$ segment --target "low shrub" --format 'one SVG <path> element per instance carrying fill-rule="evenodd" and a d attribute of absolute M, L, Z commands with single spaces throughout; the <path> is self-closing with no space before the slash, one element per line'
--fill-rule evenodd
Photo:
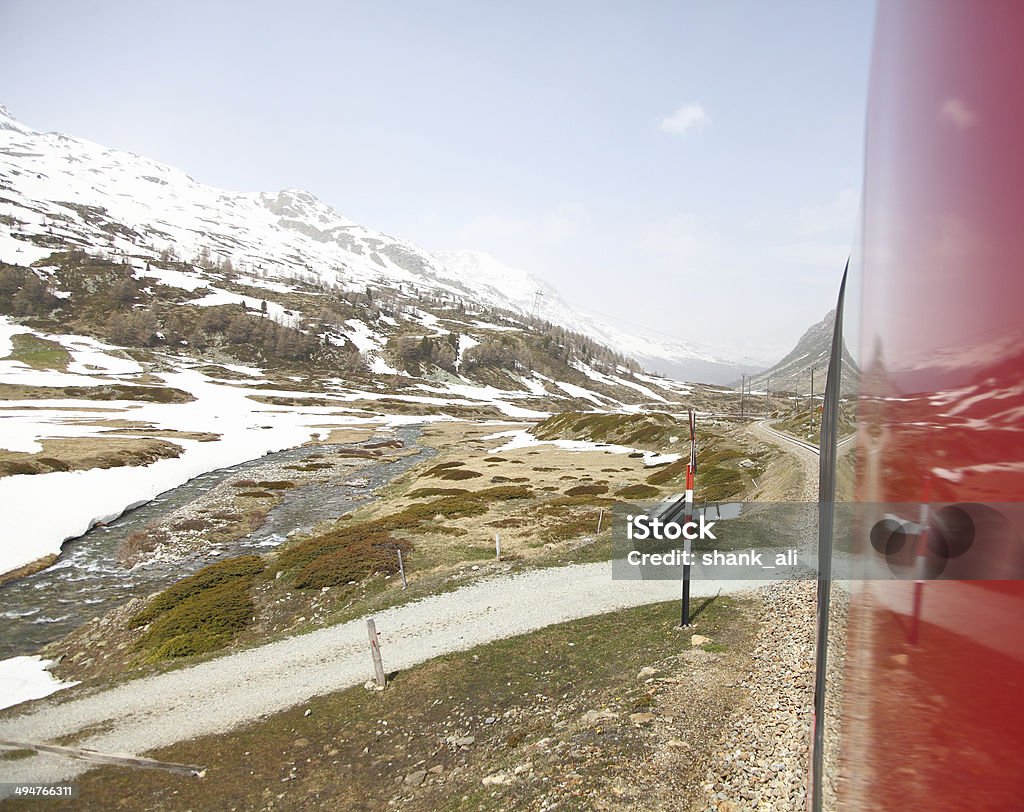
<path fill-rule="evenodd" d="M 408 498 L 420 498 L 436 496 L 444 496 L 459 495 L 468 493 L 467 489 L 459 488 L 427 487 L 416 489 L 408 494 Z"/>
<path fill-rule="evenodd" d="M 173 526 L 174 530 L 198 532 L 208 529 L 213 526 L 211 521 L 201 518 L 190 518 L 178 521 Z"/>
<path fill-rule="evenodd" d="M 592 484 L 590 485 L 581 485 L 570 488 L 565 491 L 566 495 L 571 497 L 589 495 L 598 495 L 607 493 L 609 489 L 607 485 Z"/>
<path fill-rule="evenodd" d="M 408 541 L 394 539 L 386 531 L 367 535 L 349 544 L 317 557 L 300 570 L 294 581 L 294 586 L 299 589 L 317 589 L 345 584 L 354 581 L 358 582 L 371 574 L 390 574 L 398 571 L 397 550 L 401 549 L 404 555 L 413 548 Z"/>
<path fill-rule="evenodd" d="M 623 488 L 617 491 L 615 495 L 625 498 L 634 499 L 642 499 L 656 497 L 659 493 L 659 489 L 650 485 L 640 484 L 635 484 Z"/>
<path fill-rule="evenodd" d="M 263 569 L 263 561 L 257 556 L 240 556 L 211 565 L 176 583 L 152 599 L 131 621 L 134 626 L 150 625 L 135 647 L 145 652 L 143 660 L 149 662 L 210 652 L 225 646 L 250 623 L 255 609 L 249 592 L 255 578 Z"/>
<path fill-rule="evenodd" d="M 424 475 L 433 475 L 445 470 L 458 467 L 464 466 L 466 463 L 462 461 L 449 461 L 451 462 L 442 463 L 435 465 L 426 471 Z"/>
<path fill-rule="evenodd" d="M 680 459 L 661 468 L 646 478 L 647 483 L 651 485 L 663 485 L 668 483 L 674 479 L 685 475 L 686 469 L 688 463 L 686 459 Z"/>
<path fill-rule="evenodd" d="M 478 472 L 470 470 L 457 468 L 439 471 L 431 476 L 441 479 L 457 481 L 480 477 L 483 475 Z"/>
<path fill-rule="evenodd" d="M 264 563 L 260 557 L 252 555 L 231 558 L 212 564 L 177 582 L 152 598 L 146 606 L 132 617 L 130 623 L 135 626 L 144 625 L 193 597 L 213 587 L 230 581 L 241 580 L 248 585 L 264 569 Z"/>

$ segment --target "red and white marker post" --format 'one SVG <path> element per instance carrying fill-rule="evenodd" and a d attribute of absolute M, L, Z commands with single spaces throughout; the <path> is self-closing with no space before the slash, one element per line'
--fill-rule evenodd
<path fill-rule="evenodd" d="M 695 417 L 692 408 L 689 412 L 690 440 L 690 457 L 687 465 L 685 499 L 686 508 L 684 524 L 689 524 L 693 518 L 694 484 L 696 469 Z M 685 628 L 690 625 L 690 558 L 692 554 L 691 540 L 684 537 L 682 580 L 681 613 L 681 627 Z"/>

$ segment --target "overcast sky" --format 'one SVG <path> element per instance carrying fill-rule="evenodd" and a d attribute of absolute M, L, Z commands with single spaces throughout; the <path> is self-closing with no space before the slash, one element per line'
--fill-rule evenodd
<path fill-rule="evenodd" d="M 580 308 L 731 352 L 774 361 L 831 306 L 856 225 L 873 5 L 863 0 L 819 2 L 413 2 L 39 2 L 0 0 L 0 101 L 30 127 L 66 132 L 164 161 L 209 184 L 236 190 L 308 189 L 354 220 L 432 249 L 477 249 L 545 278 Z"/>

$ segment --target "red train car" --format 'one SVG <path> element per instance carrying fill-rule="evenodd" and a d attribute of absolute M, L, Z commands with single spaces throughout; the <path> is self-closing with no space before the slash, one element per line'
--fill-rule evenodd
<path fill-rule="evenodd" d="M 851 810 L 1024 810 L 1024 511 L 1024 255 L 1024 4 L 1015 0 L 888 0 L 878 8 L 868 107 L 861 235 L 850 269 L 842 336 L 856 359 L 859 387 L 854 458 L 823 453 L 823 483 L 836 476 L 834 582 L 819 582 L 819 672 L 811 808 Z M 850 507 L 850 522 L 839 520 L 845 503 Z"/>

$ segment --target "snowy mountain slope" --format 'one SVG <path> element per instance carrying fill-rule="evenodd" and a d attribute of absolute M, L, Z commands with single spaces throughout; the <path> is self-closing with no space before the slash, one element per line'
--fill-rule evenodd
<path fill-rule="evenodd" d="M 788 391 L 803 393 L 811 391 L 811 371 L 814 371 L 815 390 L 820 393 L 824 389 L 830 357 L 835 319 L 835 310 L 831 310 L 817 323 L 808 328 L 791 351 L 771 368 L 749 379 L 752 390 L 762 390 L 770 383 L 772 391 Z M 848 350 L 844 345 L 843 360 L 842 390 L 845 395 L 856 391 L 856 365 Z"/>
<path fill-rule="evenodd" d="M 454 299 L 466 299 L 483 306 L 537 317 L 580 333 L 633 358 L 654 371 L 676 377 L 720 382 L 735 377 L 736 365 L 711 356 L 683 342 L 632 336 L 575 310 L 550 285 L 479 252 L 442 252 L 432 255 L 410 243 L 361 226 L 304 190 L 290 189 L 274 193 L 227 192 L 201 184 L 178 169 L 129 153 L 111 150 L 85 140 L 57 133 L 39 133 L 19 122 L 0 105 L 0 215 L 11 227 L 11 234 L 0 234 L 0 260 L 25 266 L 48 256 L 47 248 L 80 247 L 114 256 L 198 258 L 202 265 L 245 273 L 256 287 L 287 292 L 281 284 L 301 280 L 346 291 L 362 291 L 369 287 L 411 287 Z M 163 274 L 160 282 L 194 290 L 200 283 Z"/>
<path fill-rule="evenodd" d="M 583 334 L 636 360 L 650 370 L 681 380 L 698 380 L 710 383 L 728 383 L 740 372 L 752 371 L 755 367 L 749 367 L 714 355 L 680 339 L 651 338 L 627 333 L 578 310 L 567 304 L 554 287 L 526 271 L 507 266 L 486 252 L 464 250 L 460 251 L 438 251 L 433 254 L 456 279 L 471 281 L 478 296 L 497 302 L 524 315 L 532 315 Z"/>

